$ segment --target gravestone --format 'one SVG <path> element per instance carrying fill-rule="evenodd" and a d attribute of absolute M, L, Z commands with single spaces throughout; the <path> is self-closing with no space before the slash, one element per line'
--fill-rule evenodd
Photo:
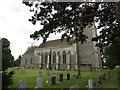
<path fill-rule="evenodd" d="M 100 76 L 99 79 L 98 83 L 101 84 L 102 84 L 102 76 Z"/>
<path fill-rule="evenodd" d="M 71 79 L 70 78 L 70 73 L 68 73 L 67 76 L 67 80 Z"/>
<path fill-rule="evenodd" d="M 39 71 L 39 76 L 42 77 L 43 77 L 43 75 L 42 71 Z"/>
<path fill-rule="evenodd" d="M 71 86 L 70 89 L 71 90 L 79 90 L 79 85 L 73 85 L 75 86 Z M 69 90 L 69 89 L 68 88 L 68 90 Z"/>
<path fill-rule="evenodd" d="M 91 78 L 89 81 L 88 79 L 88 86 L 89 88 L 93 88 L 93 83 Z"/>
<path fill-rule="evenodd" d="M 26 81 L 24 80 L 20 80 L 18 83 L 18 88 L 26 88 Z"/>
<path fill-rule="evenodd" d="M 99 78 L 97 76 L 94 83 L 94 86 L 99 86 L 99 82 L 98 84 Z"/>
<path fill-rule="evenodd" d="M 104 72 L 103 77 L 103 79 L 106 80 L 107 78 L 106 79 L 106 74 Z"/>
<path fill-rule="evenodd" d="M 63 82 L 63 74 L 60 74 L 59 81 L 59 82 Z"/>
<path fill-rule="evenodd" d="M 21 74 L 26 74 L 26 70 L 25 69 L 21 69 Z"/>
<path fill-rule="evenodd" d="M 56 77 L 52 77 L 51 81 L 51 85 L 55 85 L 56 83 Z"/>
<path fill-rule="evenodd" d="M 49 76 L 51 76 L 51 74 L 49 70 L 47 72 L 48 77 Z"/>
<path fill-rule="evenodd" d="M 37 83 L 36 87 L 39 88 L 43 88 L 43 78 L 37 78 Z"/>

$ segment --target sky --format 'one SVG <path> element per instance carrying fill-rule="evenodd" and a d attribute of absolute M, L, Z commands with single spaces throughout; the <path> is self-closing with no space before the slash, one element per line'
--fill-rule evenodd
<path fill-rule="evenodd" d="M 15 59 L 17 59 L 19 55 L 23 55 L 28 47 L 32 45 L 38 45 L 36 46 L 40 45 L 41 42 L 42 44 L 42 38 L 38 41 L 36 40 L 32 40 L 34 39 L 30 38 L 30 34 L 35 33 L 33 32 L 42 28 L 38 22 L 36 25 L 34 25 L 30 22 L 28 20 L 33 14 L 34 13 L 30 13 L 29 8 L 29 7 L 24 5 L 22 2 L 22 0 L 1 0 L 0 3 L 0 38 L 7 38 L 10 42 L 10 46 L 11 52 Z M 52 40 L 60 38 L 60 34 L 54 34 L 50 35 L 50 36 L 48 40 Z"/>

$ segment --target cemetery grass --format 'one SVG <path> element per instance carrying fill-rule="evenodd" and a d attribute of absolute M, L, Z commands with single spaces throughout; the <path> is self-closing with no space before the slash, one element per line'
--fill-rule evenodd
<path fill-rule="evenodd" d="M 18 84 L 19 80 L 26 80 L 27 86 L 26 84 L 27 88 L 32 88 L 36 87 L 36 82 L 37 78 L 41 78 L 39 76 L 39 71 L 42 71 L 43 75 L 43 88 L 69 88 L 74 85 L 79 85 L 80 88 L 88 88 L 88 81 L 89 79 L 93 79 L 96 78 L 96 77 L 101 75 L 104 74 L 104 73 L 110 71 L 108 70 L 95 71 L 81 72 L 81 77 L 82 77 L 81 79 L 77 79 L 74 77 L 72 76 L 75 74 L 77 74 L 77 71 L 69 71 L 71 79 L 70 80 L 66 80 L 66 76 L 68 72 L 66 71 L 49 71 L 52 73 L 59 73 L 63 74 L 64 78 L 63 82 L 61 83 L 56 83 L 56 85 L 50 85 L 46 84 L 46 81 L 49 81 L 49 83 L 51 82 L 51 78 L 52 76 L 56 76 L 56 81 L 58 81 L 59 77 L 59 75 L 55 74 L 51 74 L 51 76 L 48 76 L 47 74 L 47 70 L 43 70 L 31 69 L 32 70 L 28 69 L 27 69 L 25 74 L 21 74 L 21 70 L 15 69 L 14 68 L 15 73 L 13 77 L 13 80 L 14 84 L 8 87 L 11 88 L 18 88 Z"/>
<path fill-rule="evenodd" d="M 111 75 L 108 79 L 103 81 L 103 85 L 102 83 L 99 87 L 96 88 L 120 88 L 119 83 L 119 78 L 118 77 L 120 73 L 120 70 L 113 70 L 111 73 Z"/>

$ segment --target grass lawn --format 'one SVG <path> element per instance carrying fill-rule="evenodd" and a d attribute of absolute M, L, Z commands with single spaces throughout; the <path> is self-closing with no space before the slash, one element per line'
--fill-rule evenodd
<path fill-rule="evenodd" d="M 119 81 L 118 74 L 120 73 L 120 69 L 118 72 L 118 70 L 114 70 L 113 72 L 112 70 L 111 77 L 106 80 L 103 81 L 103 84 L 99 85 L 101 86 L 97 88 L 120 88 L 119 85 Z"/>
<path fill-rule="evenodd" d="M 64 74 L 64 81 L 61 83 L 56 83 L 56 85 L 49 86 L 51 85 L 46 84 L 46 81 L 50 81 L 49 82 L 51 81 L 51 77 L 53 76 L 57 76 L 56 77 L 57 82 L 59 78 L 59 75 L 55 74 L 53 74 L 50 76 L 47 75 L 47 70 L 43 70 L 31 69 L 33 70 L 28 69 L 26 70 L 26 74 L 21 74 L 21 71 L 16 69 L 14 69 L 15 73 L 13 78 L 14 84 L 8 88 L 18 88 L 18 81 L 21 80 L 26 80 L 27 84 L 27 88 L 32 88 L 36 87 L 36 81 L 38 77 L 39 79 L 39 71 L 42 71 L 43 73 L 43 88 L 69 88 L 74 85 L 79 85 L 80 88 L 87 88 L 86 86 L 88 85 L 88 81 L 89 79 L 93 79 L 96 78 L 96 77 L 101 75 L 106 72 L 106 74 L 109 70 L 94 71 L 88 72 L 81 72 L 82 79 L 81 77 L 81 79 L 77 79 L 74 77 L 72 76 L 75 74 L 77 74 L 77 71 L 69 71 L 70 75 L 71 75 L 71 79 L 69 80 L 67 80 L 65 79 L 68 72 L 66 71 L 49 71 L 52 73 L 60 73 Z M 116 76 L 116 74 L 111 74 L 115 77 L 111 78 L 112 80 L 117 79 Z M 106 81 L 106 83 L 108 82 L 110 81 Z M 116 88 L 116 85 L 112 85 L 115 86 Z"/>

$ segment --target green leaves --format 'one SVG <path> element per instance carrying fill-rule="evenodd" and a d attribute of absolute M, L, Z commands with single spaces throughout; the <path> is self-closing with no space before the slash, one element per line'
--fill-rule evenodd
<path fill-rule="evenodd" d="M 2 86 L 3 90 L 6 90 L 7 89 L 9 85 L 13 84 L 12 78 L 14 77 L 12 75 L 15 73 L 12 71 L 8 72 L 7 70 L 8 68 L 13 66 L 14 64 L 14 58 L 11 53 L 10 47 L 10 43 L 6 38 L 2 38 L 2 72 L 3 70 L 2 77 Z"/>

